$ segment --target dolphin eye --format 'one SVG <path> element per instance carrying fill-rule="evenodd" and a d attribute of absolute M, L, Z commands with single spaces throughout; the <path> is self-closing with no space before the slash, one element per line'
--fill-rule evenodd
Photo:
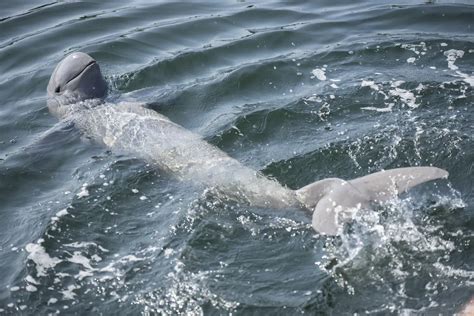
<path fill-rule="evenodd" d="M 57 86 L 54 91 L 55 93 L 59 93 L 60 91 L 60 86 Z"/>

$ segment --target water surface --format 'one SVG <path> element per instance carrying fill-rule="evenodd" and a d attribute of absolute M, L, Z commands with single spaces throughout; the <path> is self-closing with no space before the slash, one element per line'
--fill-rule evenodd
<path fill-rule="evenodd" d="M 324 315 L 381 314 L 454 314 L 474 293 L 474 188 L 474 110 L 474 7 L 470 1 L 306 1 L 218 1 L 196 2 L 134 1 L 8 1 L 0 9 L 0 213 L 0 314 L 9 314 L 240 314 L 319 314 Z M 46 109 L 46 86 L 53 68 L 64 56 L 78 50 L 91 54 L 101 65 L 111 89 L 110 100 L 138 100 L 203 137 L 238 160 L 293 189 L 327 177 L 353 178 L 383 169 L 430 164 L 450 171 L 450 179 L 426 184 L 372 212 L 361 212 L 340 238 L 323 237 L 312 231 L 310 215 L 292 210 L 259 209 L 241 205 L 209 190 L 203 192 L 138 159 L 98 146 L 72 128 L 64 128 Z"/>

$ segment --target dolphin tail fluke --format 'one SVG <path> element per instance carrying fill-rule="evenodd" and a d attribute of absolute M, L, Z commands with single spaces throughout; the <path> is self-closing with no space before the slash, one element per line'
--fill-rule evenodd
<path fill-rule="evenodd" d="M 330 235 L 337 235 L 340 227 L 340 221 L 351 217 L 352 212 L 363 207 L 367 207 L 374 202 L 383 202 L 400 194 L 419 184 L 433 180 L 448 177 L 448 172 L 444 170 L 434 167 L 410 167 L 387 170 L 375 173 L 362 177 L 347 181 L 335 178 L 330 178 L 318 181 L 308 185 L 296 191 L 297 197 L 306 208 L 313 211 L 312 227 L 318 232 Z"/>
<path fill-rule="evenodd" d="M 449 173 L 442 169 L 434 167 L 407 167 L 388 170 L 378 172 L 362 177 L 351 180 L 348 182 L 369 196 L 370 200 L 377 202 L 378 201 L 384 201 L 397 195 L 405 192 L 416 185 L 429 181 L 448 177 Z"/>

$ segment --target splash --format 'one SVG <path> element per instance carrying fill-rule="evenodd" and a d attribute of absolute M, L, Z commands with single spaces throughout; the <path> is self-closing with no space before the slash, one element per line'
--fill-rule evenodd
<path fill-rule="evenodd" d="M 362 295 L 365 286 L 370 283 L 370 288 L 378 288 L 391 294 L 391 298 L 387 297 L 384 311 L 391 305 L 392 310 L 401 310 L 406 307 L 407 292 L 412 279 L 421 280 L 425 278 L 434 284 L 427 284 L 424 292 L 430 303 L 422 308 L 428 308 L 436 303 L 437 289 L 454 277 L 458 278 L 460 283 L 466 286 L 471 286 L 474 272 L 454 267 L 449 264 L 450 254 L 456 251 L 456 245 L 446 233 L 446 229 L 438 220 L 427 218 L 419 213 L 426 203 L 425 198 L 408 197 L 404 199 L 395 198 L 380 206 L 379 211 L 370 211 L 362 210 L 356 213 L 353 222 L 345 226 L 341 239 L 326 240 L 327 255 L 322 262 L 318 262 L 318 266 L 329 273 L 341 287 L 345 288 L 349 293 Z M 432 210 L 451 212 L 465 205 L 459 197 L 459 193 L 451 189 L 449 194 L 436 195 L 436 202 L 429 207 L 427 211 Z M 370 266 L 370 273 L 366 270 Z"/>
<path fill-rule="evenodd" d="M 138 295 L 132 303 L 143 307 L 144 314 L 175 314 L 198 315 L 204 315 L 203 305 L 209 304 L 213 307 L 231 314 L 240 304 L 236 302 L 226 300 L 213 293 L 207 288 L 206 284 L 209 276 L 217 273 L 220 271 L 203 271 L 194 273 L 186 271 L 184 263 L 176 259 L 174 270 L 168 274 L 166 287 Z"/>

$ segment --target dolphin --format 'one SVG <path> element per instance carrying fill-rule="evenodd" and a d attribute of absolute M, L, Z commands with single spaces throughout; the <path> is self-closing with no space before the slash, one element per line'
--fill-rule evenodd
<path fill-rule="evenodd" d="M 200 136 L 171 121 L 167 117 L 147 108 L 143 104 L 131 102 L 109 103 L 105 101 L 108 88 L 97 62 L 90 55 L 80 52 L 76 52 L 67 56 L 57 65 L 52 74 L 47 88 L 48 98 L 47 102 L 50 112 L 61 120 L 70 122 L 89 138 L 113 150 L 134 155 L 161 169 L 168 171 L 180 179 L 210 188 L 215 188 L 230 197 L 258 207 L 280 208 L 297 208 L 306 210 L 312 214 L 312 227 L 321 234 L 336 235 L 340 233 L 344 222 L 350 219 L 352 212 L 360 208 L 370 208 L 374 203 L 383 202 L 398 195 L 419 184 L 432 180 L 448 177 L 448 171 L 434 167 L 411 167 L 386 170 L 351 180 L 335 178 L 323 179 L 296 190 L 292 190 L 243 165 L 216 147 L 203 140 Z"/>

